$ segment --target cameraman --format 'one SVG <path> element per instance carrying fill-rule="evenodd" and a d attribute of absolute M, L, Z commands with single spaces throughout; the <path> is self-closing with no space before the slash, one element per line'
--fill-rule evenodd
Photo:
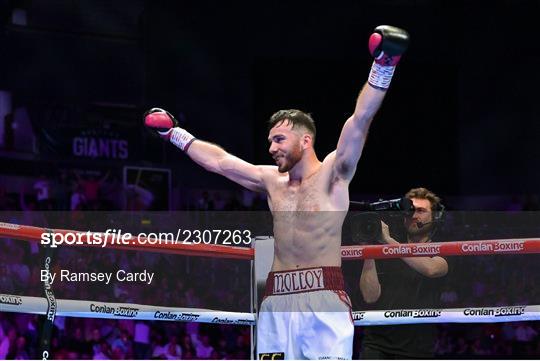
<path fill-rule="evenodd" d="M 360 291 L 365 302 L 384 310 L 401 309 L 437 308 L 440 297 L 440 282 L 436 279 L 446 275 L 448 271 L 448 263 L 443 257 L 407 257 L 399 259 L 379 260 L 368 259 L 364 261 L 360 282 Z M 433 358 L 437 331 L 436 324 L 414 324 L 408 325 L 371 326 L 364 328 L 363 349 L 362 358 L 369 359 Z M 430 242 L 437 223 L 440 217 L 434 217 L 434 213 L 441 211 L 440 198 L 425 188 L 416 188 L 410 190 L 405 196 L 412 201 L 414 208 L 414 214 L 404 218 L 404 222 L 408 243 L 417 243 Z M 382 222 L 382 242 L 389 244 L 400 244 L 390 234 L 388 225 Z"/>

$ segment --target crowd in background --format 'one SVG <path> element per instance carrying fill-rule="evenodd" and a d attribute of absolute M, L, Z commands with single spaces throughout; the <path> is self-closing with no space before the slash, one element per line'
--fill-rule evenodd
<path fill-rule="evenodd" d="M 99 360 L 114 359 L 250 359 L 250 328 L 246 326 L 218 325 L 189 322 L 178 322 L 91 319 L 56 317 L 51 339 L 51 359 L 95 359 Z M 27 314 L 18 314 L 0 313 L 0 358 L 5 359 L 39 359 L 39 316 Z"/>

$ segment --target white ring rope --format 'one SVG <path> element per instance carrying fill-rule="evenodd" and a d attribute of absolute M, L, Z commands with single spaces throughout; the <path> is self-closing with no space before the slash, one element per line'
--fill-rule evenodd
<path fill-rule="evenodd" d="M 437 309 L 414 309 L 363 311 L 355 311 L 352 313 L 355 326 L 383 325 L 406 324 L 433 323 L 489 323 L 506 322 L 529 321 L 540 320 L 540 305 L 529 305 L 526 306 L 475 307 L 461 308 Z"/>
<path fill-rule="evenodd" d="M 154 306 L 126 303 L 115 303 L 96 301 L 61 299 L 56 299 L 56 316 L 92 318 L 119 319 L 160 320 L 194 322 L 242 325 L 255 325 L 255 317 L 253 313 L 228 312 L 197 308 L 179 308 Z M 0 294 L 0 312 L 11 312 L 37 314 L 45 315 L 47 310 L 47 300 L 43 297 L 35 297 Z"/>
<path fill-rule="evenodd" d="M 255 314 L 251 313 L 230 312 L 196 308 L 177 308 L 124 303 L 113 303 L 96 301 L 57 299 L 56 316 L 92 318 L 172 321 L 243 325 L 255 325 L 256 321 Z M 529 321 L 540 320 L 540 305 L 519 306 L 481 307 L 439 309 L 376 310 L 372 311 L 353 311 L 352 315 L 355 326 L 433 323 L 487 323 Z M 46 315 L 47 301 L 42 297 L 35 297 L 0 294 L 0 312 L 9 312 L 39 314 Z"/>

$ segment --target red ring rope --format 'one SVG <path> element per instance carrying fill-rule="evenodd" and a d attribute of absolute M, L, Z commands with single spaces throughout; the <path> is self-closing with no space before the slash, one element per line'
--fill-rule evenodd
<path fill-rule="evenodd" d="M 540 239 L 508 239 L 465 241 L 438 243 L 418 243 L 390 245 L 342 246 L 341 251 L 342 259 L 346 260 L 365 259 L 375 259 L 432 256 L 454 256 L 512 254 L 531 254 L 540 253 Z M 255 253 L 253 248 L 206 244 L 177 244 L 173 243 L 157 244 L 141 244 L 137 246 L 108 243 L 108 247 L 115 249 L 132 250 L 143 250 L 153 252 L 198 256 L 252 260 Z M 39 241 L 43 232 L 53 232 L 61 234 L 71 233 L 87 235 L 87 232 L 58 229 L 49 230 L 44 228 L 0 222 L 0 237 L 8 237 L 21 240 L 32 241 Z M 101 233 L 103 239 L 112 240 L 112 235 Z M 130 237 L 127 241 L 136 240 L 136 237 Z M 85 246 L 93 246 L 89 244 Z"/>
<path fill-rule="evenodd" d="M 492 240 L 464 241 L 440 243 L 417 243 L 393 245 L 344 246 L 341 251 L 342 259 L 372 259 L 395 258 L 410 257 L 433 256 L 455 256 L 511 254 L 529 254 L 540 253 L 540 239 L 498 239 Z"/>
<path fill-rule="evenodd" d="M 138 246 L 118 244 L 111 244 L 114 235 L 97 232 L 92 232 L 92 234 L 100 234 L 103 240 L 107 240 L 107 247 L 112 249 L 133 250 L 141 250 L 153 252 L 177 254 L 193 256 L 203 256 L 221 258 L 229 258 L 247 260 L 253 260 L 255 251 L 251 248 L 219 245 L 195 244 L 172 243 L 168 242 L 159 244 L 138 244 Z M 88 236 L 87 232 L 59 229 L 51 229 L 7 223 L 0 223 L 0 237 L 8 237 L 21 240 L 32 241 L 40 241 L 43 233 L 56 233 L 64 235 L 68 233 L 77 234 L 82 234 L 81 239 L 84 243 Z M 127 243 L 138 242 L 137 237 L 126 238 Z M 101 248 L 101 245 L 84 244 L 84 246 Z M 145 240 L 148 238 L 142 237 L 139 240 Z"/>

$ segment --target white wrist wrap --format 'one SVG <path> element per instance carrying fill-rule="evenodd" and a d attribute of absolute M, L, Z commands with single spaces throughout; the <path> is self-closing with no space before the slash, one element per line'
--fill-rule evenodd
<path fill-rule="evenodd" d="M 385 89 L 389 87 L 395 68 L 395 66 L 384 66 L 373 62 L 371 70 L 369 76 L 368 81 L 372 86 Z"/>
<path fill-rule="evenodd" d="M 171 134 L 170 138 L 170 142 L 179 148 L 183 151 L 187 151 L 187 149 L 195 139 L 195 137 L 191 134 L 182 128 L 176 127 L 177 128 L 173 128 Z"/>

